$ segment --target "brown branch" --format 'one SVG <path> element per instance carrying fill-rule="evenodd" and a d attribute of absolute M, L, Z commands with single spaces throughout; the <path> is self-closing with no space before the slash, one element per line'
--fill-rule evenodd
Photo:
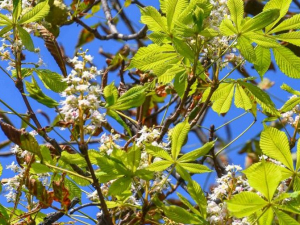
<path fill-rule="evenodd" d="M 92 203 L 87 203 L 75 208 L 69 211 L 71 212 L 68 213 L 72 214 L 77 211 L 83 208 L 91 206 L 102 206 L 100 205 L 102 204 L 98 203 L 90 202 Z"/>

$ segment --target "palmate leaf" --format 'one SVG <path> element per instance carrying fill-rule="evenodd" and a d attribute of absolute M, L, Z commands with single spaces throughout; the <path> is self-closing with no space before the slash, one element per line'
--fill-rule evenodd
<path fill-rule="evenodd" d="M 289 8 L 292 1 L 293 0 L 283 0 L 285 1 L 279 0 L 270 0 L 270 1 L 266 3 L 263 9 L 263 11 L 266 11 L 272 9 L 279 9 L 279 14 L 278 18 L 269 25 L 266 28 L 266 32 L 267 32 L 278 23 L 280 19 L 284 17 L 288 11 Z"/>
<path fill-rule="evenodd" d="M 108 193 L 108 195 L 119 195 L 121 194 L 129 188 L 131 184 L 131 179 L 128 177 L 123 177 L 114 181 L 109 188 Z"/>
<path fill-rule="evenodd" d="M 274 48 L 273 50 L 276 62 L 279 68 L 283 73 L 292 78 L 300 78 L 300 59 L 289 49 L 285 47 L 281 46 L 281 47 Z"/>
<path fill-rule="evenodd" d="M 260 145 L 261 148 L 263 153 L 268 156 L 281 162 L 282 163 L 291 170 L 293 171 L 294 170 L 292 157 L 290 151 L 289 142 L 287 137 L 285 133 L 284 132 L 272 127 L 266 127 L 262 132 L 261 134 Z"/>
<path fill-rule="evenodd" d="M 263 110 L 264 110 L 267 112 L 277 116 L 281 116 L 280 115 L 276 109 L 274 104 L 268 94 L 267 94 L 258 87 L 250 83 L 242 82 L 244 81 L 239 80 L 238 82 L 241 86 L 245 87 L 245 90 L 249 97 L 252 98 L 259 103 Z"/>
<path fill-rule="evenodd" d="M 264 214 L 260 217 L 259 222 L 259 224 L 268 225 L 272 225 L 272 224 L 274 217 L 274 213 L 272 207 L 269 207 L 267 210 L 262 212 Z"/>
<path fill-rule="evenodd" d="M 280 46 L 280 45 L 274 38 L 264 34 L 262 32 L 258 31 L 259 32 L 248 32 L 245 34 L 242 35 L 246 37 L 249 39 L 253 42 L 254 42 L 259 46 L 261 46 L 267 48 L 275 48 Z"/>
<path fill-rule="evenodd" d="M 226 91 L 224 95 L 223 95 L 215 101 L 214 102 L 212 108 L 213 110 L 219 114 L 228 112 L 231 106 L 234 92 L 234 86 L 236 86 L 232 83 L 228 84 L 227 83 Z M 215 97 L 214 98 L 215 100 Z"/>
<path fill-rule="evenodd" d="M 204 193 L 201 188 L 201 187 L 196 181 L 192 180 L 189 182 L 188 183 L 187 188 L 190 195 L 197 204 L 198 204 L 199 208 L 200 211 L 203 218 L 206 218 L 207 210 L 207 200 Z"/>
<path fill-rule="evenodd" d="M 247 33 L 245 32 L 260 30 L 275 21 L 276 21 L 279 16 L 280 12 L 280 10 L 278 9 L 270 9 L 265 11 L 264 11 L 250 19 L 245 22 L 241 29 L 241 33 Z"/>
<path fill-rule="evenodd" d="M 126 161 L 124 163 L 127 168 L 134 173 L 135 173 L 137 169 L 139 166 L 141 159 L 141 150 L 138 146 L 134 145 L 133 145 L 126 154 Z"/>
<path fill-rule="evenodd" d="M 26 49 L 32 52 L 34 51 L 34 44 L 29 33 L 24 29 L 20 26 L 18 25 L 17 27 L 19 34 L 21 40 Z"/>
<path fill-rule="evenodd" d="M 297 146 L 297 158 L 295 171 L 298 171 L 300 167 L 300 141 L 298 141 Z"/>
<path fill-rule="evenodd" d="M 154 171 L 156 172 L 163 171 L 170 167 L 170 166 L 174 163 L 169 161 L 163 160 L 159 160 L 161 161 L 157 161 L 153 163 L 149 166 L 146 169 L 150 171 Z"/>
<path fill-rule="evenodd" d="M 110 106 L 115 104 L 118 98 L 118 91 L 116 87 L 115 86 L 114 82 L 112 82 L 112 83 L 108 85 L 104 88 L 103 92 L 106 102 L 106 107 Z"/>
<path fill-rule="evenodd" d="M 49 70 L 43 69 L 34 69 L 34 70 L 45 86 L 46 88 L 51 90 L 57 93 L 60 93 L 64 91 L 68 86 L 68 84 L 64 81 L 62 79 L 63 77 L 57 73 L 53 72 Z"/>
<path fill-rule="evenodd" d="M 21 19 L 18 22 L 18 24 L 22 24 L 34 22 L 38 21 L 42 19 L 49 13 L 50 9 L 49 3 L 48 0 L 41 2 L 36 5 L 33 9 L 23 15 Z"/>
<path fill-rule="evenodd" d="M 272 200 L 274 194 L 279 184 L 282 179 L 281 172 L 278 166 L 273 163 L 263 161 L 258 163 L 254 164 L 247 169 L 242 172 L 246 174 L 249 183 L 251 187 L 252 187 L 261 193 L 268 200 Z"/>
<path fill-rule="evenodd" d="M 190 211 L 197 215 L 201 216 L 200 212 L 194 208 L 194 207 L 189 201 L 189 200 L 184 197 L 184 196 L 177 192 L 178 193 L 176 193 L 182 203 L 186 206 L 187 206 Z"/>
<path fill-rule="evenodd" d="M 235 97 L 235 99 L 234 103 L 237 108 L 241 108 L 245 110 L 248 110 L 252 108 L 252 104 L 250 99 L 247 95 L 243 88 L 239 85 L 236 85 L 235 94 L 234 99 Z"/>
<path fill-rule="evenodd" d="M 253 47 L 251 43 L 253 43 L 248 38 L 244 36 L 241 36 L 237 38 L 238 43 L 237 47 L 243 57 L 250 62 L 253 63 L 256 61 L 256 55 Z"/>
<path fill-rule="evenodd" d="M 157 9 L 151 6 L 147 6 L 149 7 L 140 8 L 141 12 L 141 21 L 142 23 L 147 25 L 149 29 L 150 30 L 156 32 L 163 32 L 167 33 L 168 29 L 167 28 L 167 20 L 165 17 L 161 16 Z"/>
<path fill-rule="evenodd" d="M 179 163 L 179 165 L 187 171 L 189 171 L 191 173 L 195 173 L 199 174 L 203 173 L 212 172 L 212 170 L 211 170 L 206 166 L 194 163 Z"/>
<path fill-rule="evenodd" d="M 192 214 L 186 210 L 178 206 L 173 205 L 171 206 L 165 206 L 164 205 L 163 210 L 166 216 L 175 222 L 179 223 L 190 224 L 207 224 L 207 222 L 202 218 Z"/>
<path fill-rule="evenodd" d="M 14 23 L 16 22 L 21 14 L 22 10 L 22 0 L 13 0 L 13 17 L 12 15 L 13 19 L 12 17 Z"/>
<path fill-rule="evenodd" d="M 184 155 L 177 160 L 179 162 L 191 162 L 196 160 L 200 157 L 205 155 L 211 150 L 214 145 L 215 142 L 208 142 L 203 145 L 203 146 L 198 149 L 192 151 L 184 154 Z"/>
<path fill-rule="evenodd" d="M 279 223 L 279 225 L 287 225 L 285 224 L 292 225 L 298 225 L 299 223 L 289 215 L 279 210 L 276 210 L 275 208 L 275 213 L 278 219 Z"/>
<path fill-rule="evenodd" d="M 244 14 L 244 4 L 243 0 L 228 0 L 227 5 L 230 12 L 230 15 L 232 20 L 237 28 L 238 31 L 240 27 Z"/>
<path fill-rule="evenodd" d="M 274 37 L 279 40 L 290 43 L 297 46 L 300 46 L 300 31 L 295 31 L 297 32 L 282 33 L 284 34 L 275 35 Z"/>
<path fill-rule="evenodd" d="M 0 37 L 1 37 L 13 28 L 13 26 L 12 25 L 8 25 L 4 27 L 0 30 Z"/>
<path fill-rule="evenodd" d="M 292 18 L 287 19 L 280 23 L 280 24 L 270 31 L 267 33 L 275 33 L 283 31 L 288 30 L 300 29 L 300 15 L 298 14 L 291 17 Z"/>
<path fill-rule="evenodd" d="M 173 159 L 176 160 L 185 141 L 187 137 L 188 133 L 190 129 L 190 125 L 188 121 L 188 119 L 185 120 L 185 121 L 178 124 L 172 129 L 171 140 L 171 151 Z"/>
<path fill-rule="evenodd" d="M 246 191 L 240 193 L 233 196 L 230 200 L 226 201 L 227 207 L 228 209 L 235 217 L 240 218 L 251 215 L 252 213 L 256 212 L 266 206 L 268 203 L 255 193 Z"/>
<path fill-rule="evenodd" d="M 269 49 L 261 46 L 258 46 L 255 48 L 256 60 L 254 64 L 254 67 L 259 74 L 262 79 L 264 75 L 267 72 L 270 67 L 271 63 L 271 53 Z"/>
<path fill-rule="evenodd" d="M 220 31 L 223 35 L 227 36 L 231 36 L 237 34 L 238 32 L 232 23 L 232 20 L 228 19 L 224 19 L 224 21 L 223 19 L 220 25 Z"/>
<path fill-rule="evenodd" d="M 169 83 L 173 80 L 175 76 L 179 74 L 181 75 L 185 73 L 186 75 L 186 69 L 182 66 L 179 64 L 173 64 L 175 65 L 170 65 L 170 68 L 165 71 L 162 75 L 158 76 L 158 83 L 160 83 L 164 84 Z"/>
<path fill-rule="evenodd" d="M 146 144 L 146 149 L 145 149 L 147 153 L 151 154 L 153 156 L 157 157 L 162 158 L 168 161 L 173 161 L 172 157 L 171 157 L 167 151 L 157 146 L 149 145 L 151 144 Z"/>
<path fill-rule="evenodd" d="M 291 110 L 297 105 L 300 103 L 300 97 L 294 97 L 292 98 L 291 98 L 281 107 L 280 112 L 286 112 Z"/>
<path fill-rule="evenodd" d="M 182 98 L 183 97 L 187 87 L 187 80 L 188 76 L 185 72 L 181 74 L 180 73 L 176 74 L 174 81 L 174 88 L 180 98 Z"/>
<path fill-rule="evenodd" d="M 166 0 L 165 3 L 166 12 L 167 24 L 169 32 L 171 32 L 174 26 L 174 21 L 176 21 L 177 20 L 179 16 L 182 12 L 188 5 L 188 4 L 187 0 Z"/>

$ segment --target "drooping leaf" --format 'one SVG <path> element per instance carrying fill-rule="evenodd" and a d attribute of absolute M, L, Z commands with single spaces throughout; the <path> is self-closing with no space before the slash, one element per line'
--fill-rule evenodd
<path fill-rule="evenodd" d="M 137 169 L 139 166 L 141 159 L 141 150 L 138 146 L 134 145 L 129 149 L 129 150 L 126 155 L 127 160 L 126 161 L 125 166 L 134 173 Z"/>
<path fill-rule="evenodd" d="M 289 49 L 285 47 L 281 46 L 281 47 L 274 48 L 273 50 L 276 62 L 279 68 L 283 73 L 292 78 L 300 78 L 300 59 Z"/>
<path fill-rule="evenodd" d="M 61 160 L 68 164 L 74 164 L 82 167 L 86 167 L 87 165 L 87 164 L 83 156 L 78 153 L 74 154 L 71 154 L 65 151 L 63 151 L 61 155 L 60 160 Z"/>
<path fill-rule="evenodd" d="M 254 188 L 267 198 L 268 200 L 272 200 L 274 194 L 277 188 L 279 183 L 282 179 L 281 174 L 281 172 L 277 165 L 273 163 L 262 161 L 262 162 L 254 164 L 243 172 L 244 173 L 245 173 L 248 179 L 250 186 Z"/>
<path fill-rule="evenodd" d="M 45 28 L 44 26 L 40 25 L 37 28 L 39 32 L 45 43 L 46 47 L 56 62 L 60 69 L 64 77 L 67 77 L 67 72 L 65 64 L 60 47 L 59 46 L 54 35 Z"/>
<path fill-rule="evenodd" d="M 204 218 L 206 218 L 207 210 L 207 201 L 204 193 L 201 188 L 201 187 L 196 181 L 192 180 L 193 181 L 188 182 L 187 188 L 189 193 L 193 199 L 198 205 L 202 216 Z"/>
<path fill-rule="evenodd" d="M 64 81 L 62 80 L 62 76 L 57 73 L 53 72 L 49 70 L 43 69 L 34 69 L 34 70 L 45 86 L 47 88 L 55 92 L 60 93 L 64 91 L 67 87 L 69 85 Z"/>
<path fill-rule="evenodd" d="M 190 126 L 187 118 L 185 121 L 178 124 L 173 128 L 171 136 L 171 151 L 173 159 L 176 160 L 185 141 L 187 137 L 188 133 L 190 129 Z"/>
<path fill-rule="evenodd" d="M 230 12 L 230 15 L 232 20 L 237 28 L 238 31 L 240 27 L 244 14 L 244 2 L 241 0 L 228 0 L 227 5 Z"/>
<path fill-rule="evenodd" d="M 271 64 L 271 54 L 269 49 L 261 46 L 257 46 L 255 49 L 256 60 L 254 64 L 254 67 L 259 74 L 262 79 L 264 75 L 268 70 Z"/>
<path fill-rule="evenodd" d="M 41 2 L 36 5 L 33 9 L 23 15 L 21 19 L 18 22 L 18 24 L 24 24 L 38 21 L 42 19 L 48 14 L 50 10 L 50 6 L 49 5 L 48 0 Z"/>
<path fill-rule="evenodd" d="M 0 223 L 4 225 L 8 225 L 10 223 L 6 222 L 9 221 L 9 217 L 7 209 L 1 204 L 0 205 Z"/>
<path fill-rule="evenodd" d="M 18 24 L 17 29 L 18 29 L 20 38 L 22 42 L 26 49 L 33 52 L 34 50 L 34 44 L 29 33 L 24 29 L 20 26 Z"/>
<path fill-rule="evenodd" d="M 270 157 L 279 161 L 289 168 L 289 169 L 293 171 L 294 170 L 292 157 L 290 151 L 289 142 L 287 137 L 285 133 L 284 132 L 272 127 L 267 127 L 261 132 L 260 146 L 264 154 Z"/>
<path fill-rule="evenodd" d="M 121 175 L 130 175 L 130 173 L 128 171 L 121 163 L 111 159 L 106 156 L 101 156 L 96 159 L 99 167 L 100 167 L 101 171 L 102 171 L 108 174 Z"/>
<path fill-rule="evenodd" d="M 243 25 L 241 29 L 241 33 L 245 33 L 251 31 L 261 30 L 263 28 L 267 26 L 273 22 L 276 21 L 280 14 L 280 10 L 278 9 L 270 9 L 260 13 L 252 18 L 246 21 L 244 25 Z"/>
<path fill-rule="evenodd" d="M 226 202 L 228 209 L 235 217 L 240 218 L 251 215 L 252 213 L 256 212 L 266 206 L 268 203 L 256 194 L 256 193 L 246 191 L 235 195 L 229 200 L 227 201 Z"/>

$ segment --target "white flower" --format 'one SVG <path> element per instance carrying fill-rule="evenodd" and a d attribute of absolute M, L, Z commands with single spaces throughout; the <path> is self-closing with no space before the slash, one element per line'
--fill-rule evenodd
<path fill-rule="evenodd" d="M 86 61 L 91 62 L 92 62 L 92 61 L 94 57 L 93 57 L 90 55 L 85 55 L 84 58 Z"/>

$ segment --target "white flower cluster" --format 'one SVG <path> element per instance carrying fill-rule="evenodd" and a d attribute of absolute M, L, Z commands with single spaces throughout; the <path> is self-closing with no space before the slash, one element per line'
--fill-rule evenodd
<path fill-rule="evenodd" d="M 246 218 L 238 219 L 234 218 L 230 218 L 230 216 L 226 206 L 226 203 L 224 202 L 217 204 L 218 200 L 223 200 L 228 199 L 229 196 L 245 191 L 249 191 L 252 189 L 249 185 L 248 181 L 241 176 L 236 176 L 237 173 L 241 172 L 242 168 L 236 165 L 228 165 L 226 168 L 227 174 L 218 179 L 217 180 L 218 185 L 213 189 L 212 193 L 208 195 L 208 200 L 207 213 L 208 215 L 207 220 L 212 224 L 225 224 L 224 221 L 228 221 L 228 224 L 245 225 L 249 224 Z"/>
<path fill-rule="evenodd" d="M 155 145 L 154 140 L 159 137 L 160 133 L 158 129 L 150 128 L 143 126 L 143 127 L 138 133 L 140 134 L 136 141 L 137 146 L 141 146 L 143 141 L 148 142 L 152 144 Z"/>
<path fill-rule="evenodd" d="M 85 67 L 87 63 L 92 63 L 93 56 L 86 55 L 86 51 L 82 53 L 78 53 L 74 58 L 68 61 L 74 65 L 74 70 L 72 70 L 68 77 L 64 79 L 69 85 L 66 90 L 60 95 L 66 99 L 60 102 L 62 106 L 60 110 L 61 115 L 63 115 L 65 122 L 79 123 L 79 115 L 80 109 L 83 113 L 83 118 L 86 122 L 89 119 L 90 123 L 84 126 L 85 133 L 91 135 L 95 132 L 96 128 L 101 127 L 101 124 L 106 121 L 105 118 L 105 114 L 101 113 L 100 112 L 101 95 L 102 91 L 99 85 L 94 85 L 90 82 L 98 76 L 102 74 L 102 71 L 93 66 L 89 68 Z M 82 57 L 82 61 L 79 60 L 78 56 Z"/>
<path fill-rule="evenodd" d="M 281 117 L 284 119 L 281 121 L 286 122 L 294 127 L 297 127 L 299 119 L 300 111 L 300 104 L 297 104 L 293 109 L 289 111 L 282 114 Z M 289 98 L 291 99 L 295 98 L 298 96 L 294 95 Z"/>

